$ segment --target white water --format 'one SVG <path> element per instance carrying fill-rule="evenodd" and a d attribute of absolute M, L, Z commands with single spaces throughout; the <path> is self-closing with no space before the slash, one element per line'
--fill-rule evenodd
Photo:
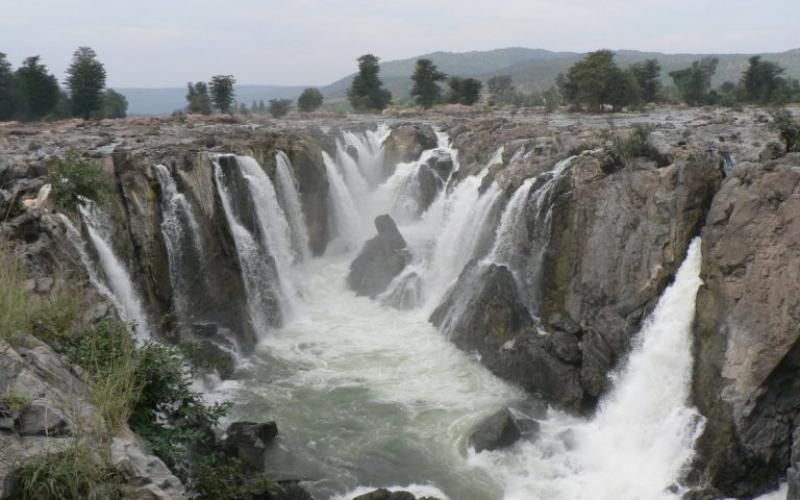
<path fill-rule="evenodd" d="M 292 246 L 296 262 L 310 259 L 309 237 L 305 219 L 302 208 L 297 184 L 289 158 L 282 152 L 277 152 L 276 157 L 276 169 L 277 191 L 280 203 L 283 208 L 291 230 Z"/>
<path fill-rule="evenodd" d="M 605 499 L 612 500 L 674 498 L 679 496 L 666 490 L 678 479 L 682 468 L 692 456 L 692 445 L 702 426 L 702 420 L 694 408 L 688 406 L 692 362 L 691 349 L 691 331 L 697 290 L 700 285 L 700 242 L 698 238 L 690 246 L 687 257 L 676 276 L 674 284 L 666 290 L 640 332 L 631 354 L 624 367 L 614 377 L 615 387 L 603 401 L 594 420 L 583 420 L 552 412 L 550 418 L 542 424 L 542 434 L 536 442 L 522 444 L 511 452 L 484 453 L 473 457 L 473 463 L 493 470 L 503 478 L 506 485 L 505 498 L 509 500 L 552 499 Z"/>
<path fill-rule="evenodd" d="M 136 341 L 141 343 L 150 339 L 150 325 L 142 301 L 125 266 L 115 254 L 111 242 L 111 234 L 103 220 L 103 215 L 94 203 L 88 200 L 78 206 L 85 224 L 87 232 L 98 256 L 106 281 L 107 289 L 111 291 L 116 300 L 112 300 L 122 320 L 129 323 L 133 323 Z M 89 268 L 87 255 L 85 265 Z"/>
<path fill-rule="evenodd" d="M 254 158 L 247 156 L 237 156 L 237 162 L 247 182 L 251 197 L 254 203 L 257 218 L 264 247 L 273 257 L 278 271 L 277 279 L 280 290 L 281 309 L 285 318 L 290 318 L 296 313 L 298 294 L 298 277 L 293 271 L 292 266 L 295 262 L 290 226 L 283 209 L 280 205 L 273 184 L 263 169 Z"/>
<path fill-rule="evenodd" d="M 216 159 L 212 158 L 214 166 L 214 175 L 218 193 L 223 206 L 227 222 L 235 243 L 240 263 L 248 301 L 248 308 L 253 325 L 258 335 L 265 335 L 272 325 L 281 322 L 280 309 L 276 310 L 272 299 L 280 296 L 280 290 L 275 287 L 275 277 L 267 261 L 268 255 L 258 244 L 253 236 L 239 221 L 233 209 L 229 192 L 225 184 L 222 168 Z"/>
<path fill-rule="evenodd" d="M 368 165 L 381 155 L 366 138 L 343 141 L 369 151 L 356 162 L 323 154 L 329 179 L 332 225 L 338 240 L 324 257 L 302 262 L 294 270 L 307 279 L 299 284 L 305 315 L 261 336 L 248 381 L 224 384 L 237 401 L 236 419 L 275 419 L 280 427 L 279 446 L 269 449 L 267 468 L 276 477 L 302 477 L 317 498 L 347 498 L 372 488 L 396 485 L 418 492 L 456 500 L 616 499 L 675 498 L 679 494 L 667 490 L 679 479 L 682 466 L 687 462 L 702 420 L 687 404 L 691 366 L 690 331 L 699 279 L 700 243 L 694 241 L 676 278 L 642 329 L 629 359 L 615 376 L 615 386 L 593 419 L 582 419 L 551 411 L 542 423 L 541 434 L 537 441 L 520 443 L 505 451 L 474 453 L 466 449 L 467 436 L 480 419 L 523 397 L 520 391 L 494 377 L 469 354 L 459 351 L 428 323 L 427 316 L 473 257 L 508 260 L 513 242 L 528 235 L 518 233 L 526 203 L 533 203 L 544 226 L 549 227 L 548 197 L 557 177 L 566 171 L 569 161 L 556 166 L 549 180 L 531 194 L 532 179 L 525 182 L 510 201 L 497 227 L 502 194 L 494 182 L 482 194 L 478 191 L 488 170 L 464 179 L 447 192 L 443 190 L 425 213 L 402 221 L 400 229 L 409 244 L 414 260 L 380 299 L 390 302 L 402 295 L 405 309 L 395 309 L 356 295 L 345 288 L 346 269 L 363 242 L 374 234 L 370 216 L 390 211 L 396 199 L 386 193 L 396 193 L 415 166 L 399 166 L 393 177 L 373 189 Z M 240 255 L 256 242 L 234 217 L 219 165 L 214 165 L 217 184 Z M 488 165 L 502 161 L 502 147 Z M 495 238 L 486 249 L 485 234 Z"/>

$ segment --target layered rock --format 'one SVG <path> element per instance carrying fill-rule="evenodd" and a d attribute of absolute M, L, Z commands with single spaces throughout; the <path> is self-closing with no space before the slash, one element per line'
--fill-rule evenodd
<path fill-rule="evenodd" d="M 392 127 L 390 134 L 384 142 L 384 178 L 390 177 L 398 163 L 404 163 L 417 160 L 423 151 L 435 148 L 437 144 L 437 137 L 432 127 L 428 125 L 416 124 L 400 124 Z"/>
<path fill-rule="evenodd" d="M 737 166 L 714 200 L 703 233 L 702 286 L 698 294 L 695 324 L 695 365 L 693 377 L 693 400 L 707 420 L 704 433 L 698 442 L 697 481 L 726 496 L 749 497 L 763 493 L 775 487 L 791 463 L 796 468 L 797 459 L 791 460 L 800 409 L 800 290 L 800 250 L 797 245 L 800 236 L 800 157 L 793 155 L 764 165 L 742 164 Z"/>
<path fill-rule="evenodd" d="M 386 290 L 394 278 L 401 273 L 410 260 L 410 254 L 405 241 L 391 217 L 387 215 L 381 215 L 374 220 L 378 235 L 367 241 L 359 254 L 351 264 L 347 280 L 348 286 L 358 294 L 374 298 Z"/>

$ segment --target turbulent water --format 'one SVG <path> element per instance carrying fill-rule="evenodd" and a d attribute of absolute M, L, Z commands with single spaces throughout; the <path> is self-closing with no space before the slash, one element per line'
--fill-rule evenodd
<path fill-rule="evenodd" d="M 543 422 L 539 440 L 517 444 L 509 450 L 476 454 L 467 448 L 467 437 L 474 425 L 493 412 L 525 397 L 518 389 L 494 377 L 471 356 L 458 350 L 426 320 L 431 309 L 436 306 L 472 258 L 514 264 L 513 247 L 522 240 L 537 241 L 536 235 L 518 234 L 524 204 L 544 204 L 556 180 L 568 169 L 569 161 L 562 162 L 541 179 L 526 181 L 506 204 L 495 182 L 480 191 L 487 169 L 440 192 L 427 210 L 414 209 L 415 175 L 433 152 L 425 152 L 419 161 L 397 166 L 395 173 L 383 182 L 375 172 L 382 164 L 382 143 L 386 130 L 342 134 L 336 156 L 323 155 L 330 183 L 329 197 L 334 241 L 323 258 L 287 260 L 280 270 L 282 280 L 297 275 L 292 293 L 303 309 L 281 328 L 261 332 L 258 352 L 249 360 L 246 379 L 223 383 L 219 392 L 237 401 L 234 418 L 275 419 L 280 427 L 279 445 L 268 452 L 267 469 L 278 477 L 301 478 L 317 498 L 347 498 L 375 487 L 394 487 L 455 500 L 583 498 L 622 499 L 677 497 L 681 468 L 691 456 L 692 443 L 703 421 L 687 403 L 692 359 L 689 336 L 699 278 L 700 246 L 695 240 L 675 280 L 639 333 L 634 350 L 615 377 L 615 388 L 602 403 L 598 414 L 589 421 L 551 411 Z M 378 300 L 357 297 L 344 286 L 349 264 L 363 242 L 374 234 L 371 219 L 382 212 L 394 215 L 414 257 L 411 263 Z M 289 250 L 297 241 L 295 220 L 285 192 L 278 197 L 282 207 L 267 211 L 287 219 Z M 438 149 L 451 154 L 458 171 L 457 156 L 442 133 Z M 217 164 L 217 180 L 223 200 L 232 195 L 224 189 L 223 173 Z M 241 232 L 231 206 L 225 207 L 235 233 Z M 284 175 L 278 191 L 297 186 Z M 503 161 L 501 148 L 487 166 Z M 542 222 L 549 223 L 549 213 L 541 210 Z"/>

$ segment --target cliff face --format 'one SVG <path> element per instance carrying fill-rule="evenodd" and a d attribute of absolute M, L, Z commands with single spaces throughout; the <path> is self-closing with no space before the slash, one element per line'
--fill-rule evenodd
<path fill-rule="evenodd" d="M 708 420 L 698 446 L 707 481 L 724 495 L 747 496 L 759 494 L 775 486 L 790 463 L 792 439 L 800 412 L 800 328 L 800 284 L 797 279 L 800 272 L 800 218 L 800 157 L 794 155 L 761 165 L 745 164 L 737 166 L 714 200 L 703 231 L 703 285 L 698 293 L 695 326 L 695 366 L 693 380 L 694 402 Z"/>

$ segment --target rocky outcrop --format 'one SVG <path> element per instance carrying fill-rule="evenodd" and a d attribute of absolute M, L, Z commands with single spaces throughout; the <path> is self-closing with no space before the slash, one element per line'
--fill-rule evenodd
<path fill-rule="evenodd" d="M 387 289 L 394 278 L 401 273 L 411 258 L 405 241 L 391 217 L 387 215 L 380 215 L 375 220 L 375 226 L 379 235 L 367 241 L 359 254 L 351 264 L 347 280 L 348 286 L 358 294 L 374 298 Z"/>
<path fill-rule="evenodd" d="M 390 177 L 394 172 L 395 166 L 399 163 L 405 163 L 417 160 L 423 151 L 435 148 L 437 144 L 437 137 L 432 127 L 428 125 L 416 124 L 400 124 L 392 127 L 391 132 L 384 142 L 384 178 Z"/>
<path fill-rule="evenodd" d="M 262 423 L 246 422 L 234 422 L 228 427 L 223 445 L 226 454 L 239 460 L 247 468 L 254 471 L 259 471 L 264 468 L 265 454 L 267 447 L 271 445 L 278 433 L 277 425 L 273 422 Z"/>
<path fill-rule="evenodd" d="M 489 451 L 509 447 L 522 438 L 534 439 L 539 432 L 539 422 L 526 416 L 517 415 L 509 408 L 504 408 L 482 421 L 470 435 L 468 444 L 478 453 L 485 450 Z"/>
<path fill-rule="evenodd" d="M 695 323 L 695 365 L 693 377 L 693 401 L 707 420 L 704 432 L 698 443 L 697 482 L 707 484 L 724 496 L 749 497 L 764 493 L 777 485 L 792 462 L 792 448 L 797 446 L 793 437 L 800 414 L 800 285 L 797 279 L 800 269 L 800 218 L 800 156 L 794 155 L 764 165 L 742 164 L 736 166 L 714 200 L 703 233 L 702 286 L 698 293 Z"/>
<path fill-rule="evenodd" d="M 433 497 L 420 497 L 418 498 L 413 494 L 407 491 L 392 491 L 382 488 L 371 492 L 354 497 L 353 500 L 439 500 Z"/>
<path fill-rule="evenodd" d="M 44 453 L 56 453 L 73 445 L 79 437 L 85 443 L 98 447 L 102 446 L 102 440 L 92 436 L 93 422 L 98 422 L 100 417 L 96 409 L 88 402 L 89 391 L 79 372 L 46 344 L 29 335 L 19 335 L 14 346 L 0 339 L 0 448 L 2 455 L 0 462 L 0 498 L 17 498 L 15 481 L 5 479 L 15 474 L 15 467 L 26 460 Z M 143 488 L 156 498 L 184 498 L 185 492 L 183 486 L 160 459 L 153 455 L 144 442 L 127 429 L 122 429 L 114 436 L 110 451 L 112 465 L 118 466 L 125 475 L 127 483 L 134 485 L 137 490 Z"/>

